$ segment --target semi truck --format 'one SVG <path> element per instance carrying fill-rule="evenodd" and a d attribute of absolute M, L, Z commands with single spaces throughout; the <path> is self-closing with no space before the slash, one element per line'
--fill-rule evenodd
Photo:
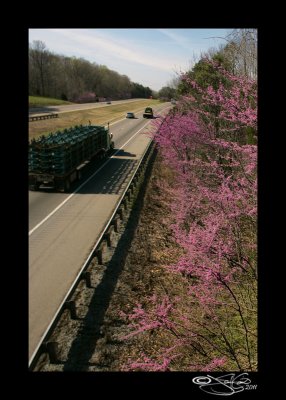
<path fill-rule="evenodd" d="M 143 114 L 143 118 L 153 118 L 153 109 L 151 107 L 147 107 L 146 109 L 145 107 L 145 110 Z"/>
<path fill-rule="evenodd" d="M 28 158 L 29 178 L 29 189 L 32 190 L 47 189 L 47 188 L 62 192 L 67 192 L 74 181 L 81 179 L 83 174 L 93 163 L 96 160 L 102 159 L 112 152 L 114 145 L 111 134 L 108 127 L 92 125 L 80 125 L 33 139 L 29 143 L 29 154 Z"/>

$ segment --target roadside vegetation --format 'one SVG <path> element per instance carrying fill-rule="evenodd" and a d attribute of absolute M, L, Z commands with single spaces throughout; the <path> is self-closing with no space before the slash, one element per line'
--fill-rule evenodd
<path fill-rule="evenodd" d="M 35 96 L 29 96 L 29 108 L 38 107 L 48 106 L 57 105 L 65 105 L 72 104 L 74 103 L 58 99 L 45 97 Z"/>
<path fill-rule="evenodd" d="M 158 131 L 154 138 L 158 145 L 165 168 L 173 172 L 173 179 L 157 181 L 160 195 L 158 201 L 167 202 L 172 221 L 168 221 L 173 240 L 180 249 L 177 261 L 166 262 L 165 267 L 166 284 L 160 278 L 151 291 L 142 288 L 140 299 L 132 309 L 122 309 L 121 315 L 129 324 L 129 332 L 122 337 L 130 344 L 130 354 L 138 336 L 138 345 L 141 350 L 134 353 L 121 368 L 130 371 L 257 371 L 257 365 L 257 194 L 257 144 L 257 87 L 254 69 L 241 68 L 228 57 L 226 52 L 221 51 L 209 57 L 202 58 L 191 71 L 182 75 L 178 90 L 181 94 L 181 100 L 163 123 L 157 126 Z M 241 31 L 241 42 L 245 41 L 245 30 Z"/>

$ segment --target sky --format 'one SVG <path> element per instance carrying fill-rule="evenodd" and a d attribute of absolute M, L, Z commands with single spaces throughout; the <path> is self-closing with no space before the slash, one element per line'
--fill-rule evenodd
<path fill-rule="evenodd" d="M 233 29 L 138 29 L 29 29 L 29 43 L 38 40 L 44 42 L 48 50 L 54 53 L 71 57 L 81 58 L 100 65 L 104 65 L 120 74 L 128 76 L 132 82 L 139 83 L 156 91 L 160 90 L 163 86 L 167 86 L 178 73 L 188 71 L 200 58 L 201 53 L 213 48 L 217 48 L 219 44 L 226 44 L 225 36 Z"/>

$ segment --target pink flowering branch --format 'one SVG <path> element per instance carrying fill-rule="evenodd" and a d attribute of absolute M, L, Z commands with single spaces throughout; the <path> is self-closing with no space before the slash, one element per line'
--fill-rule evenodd
<path fill-rule="evenodd" d="M 170 113 L 163 121 L 155 122 L 157 131 L 154 138 L 164 158 L 164 163 L 175 172 L 176 178 L 172 187 L 161 186 L 174 198 L 169 207 L 175 220 L 171 227 L 176 241 L 184 250 L 184 256 L 176 263 L 167 267 L 171 273 L 183 275 L 188 283 L 188 297 L 186 307 L 190 307 L 188 313 L 181 315 L 181 304 L 166 297 L 161 298 L 155 296 L 144 300 L 147 306 L 137 305 L 128 317 L 132 331 L 126 338 L 153 330 L 165 330 L 176 344 L 176 357 L 166 353 L 166 348 L 154 359 L 149 356 L 130 364 L 130 368 L 157 371 L 168 370 L 174 361 L 184 357 L 186 348 L 190 349 L 190 354 L 198 354 L 202 362 L 190 365 L 190 369 L 197 367 L 204 371 L 217 370 L 227 363 L 233 368 L 254 370 L 256 344 L 252 327 L 255 321 L 256 295 L 256 242 L 257 186 L 256 182 L 257 154 L 256 145 L 247 145 L 242 137 L 243 129 L 256 130 L 257 106 L 256 83 L 246 78 L 234 76 L 212 62 L 224 78 L 216 88 L 210 87 L 204 89 L 186 75 L 181 77 L 190 88 L 190 96 L 186 96 L 178 106 L 178 111 Z M 199 307 L 201 318 L 196 320 L 192 317 L 192 306 Z M 240 332 L 239 339 L 233 340 L 233 332 Z"/>

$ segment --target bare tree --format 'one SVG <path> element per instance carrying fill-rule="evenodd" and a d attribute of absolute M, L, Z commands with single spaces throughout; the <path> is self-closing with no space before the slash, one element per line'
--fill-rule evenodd
<path fill-rule="evenodd" d="M 234 66 L 235 71 L 237 74 L 244 75 L 252 79 L 257 79 L 257 29 L 233 29 L 230 33 L 226 38 L 227 42 L 228 42 L 224 49 L 225 55 L 232 59 Z"/>
<path fill-rule="evenodd" d="M 178 72 L 172 79 L 168 81 L 166 86 L 167 86 L 173 89 L 177 89 L 178 86 L 180 82 L 180 76 Z"/>
<path fill-rule="evenodd" d="M 102 97 L 106 97 L 114 99 L 130 98 L 133 86 L 128 76 L 119 74 L 105 66 L 90 62 L 82 58 L 64 56 L 55 54 L 47 50 L 45 43 L 38 41 L 34 41 L 29 47 L 29 95 L 42 96 L 60 98 L 64 100 L 76 101 L 85 99 L 88 94 L 90 99 Z M 145 97 L 146 90 L 151 96 L 151 89 L 142 87 L 144 92 L 141 97 Z"/>
<path fill-rule="evenodd" d="M 49 52 L 47 51 L 45 43 L 41 41 L 33 41 L 33 42 L 30 48 L 29 56 L 29 60 L 30 68 L 35 74 L 36 93 L 39 95 L 46 96 L 45 76 L 47 68 L 47 61 L 49 56 Z"/>
<path fill-rule="evenodd" d="M 232 72 L 239 75 L 244 75 L 252 79 L 257 79 L 257 44 L 258 40 L 257 35 L 257 29 L 250 28 L 246 29 L 234 29 L 225 37 L 219 37 L 224 40 L 228 43 L 224 46 L 220 46 L 219 53 L 223 54 L 227 59 L 230 63 Z M 213 50 L 209 50 L 207 54 L 212 55 Z"/>

